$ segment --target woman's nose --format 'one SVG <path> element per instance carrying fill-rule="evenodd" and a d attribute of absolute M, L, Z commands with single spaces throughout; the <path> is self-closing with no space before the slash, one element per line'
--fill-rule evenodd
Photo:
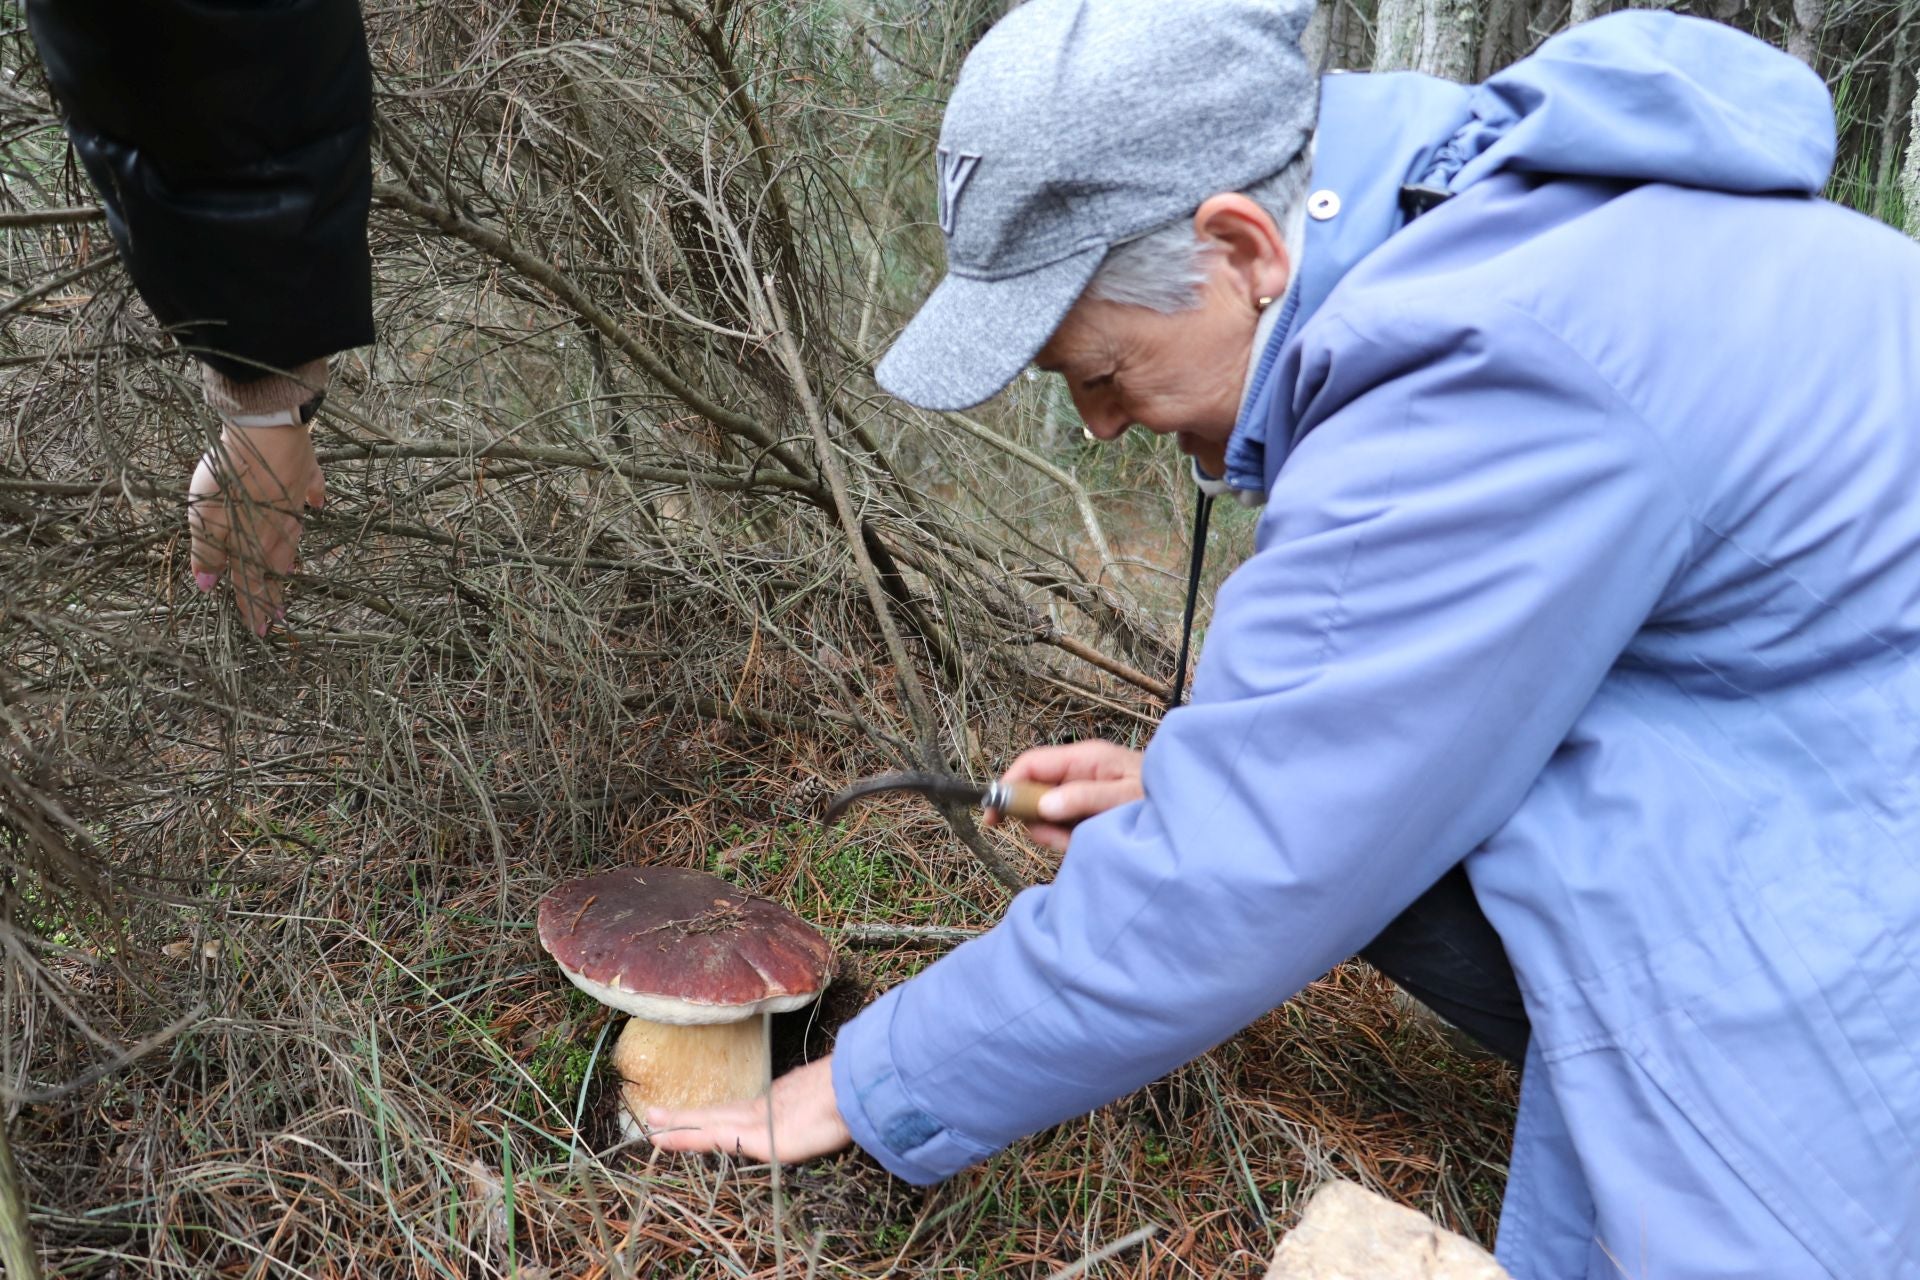
<path fill-rule="evenodd" d="M 1083 423 L 1089 433 L 1099 439 L 1109 441 L 1116 439 L 1126 431 L 1130 423 L 1126 415 L 1110 401 L 1101 400 L 1090 403 L 1084 403 L 1078 406 Z"/>

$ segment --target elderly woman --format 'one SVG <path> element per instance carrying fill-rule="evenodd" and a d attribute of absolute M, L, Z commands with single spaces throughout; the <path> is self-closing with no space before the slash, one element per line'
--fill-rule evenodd
<path fill-rule="evenodd" d="M 777 1081 L 767 1103 L 651 1118 L 660 1147 L 741 1149 L 799 1160 L 854 1141 L 903 1178 L 931 1183 L 1027 1134 L 1120 1096 L 1219 1042 L 1347 956 L 1461 864 L 1517 975 L 1530 1029 L 1499 1256 L 1518 1277 L 1651 1275 L 1884 1276 L 1920 1272 L 1920 663 L 1920 247 L 1819 199 L 1834 145 L 1829 100 L 1807 68 L 1731 30 L 1658 12 L 1623 13 L 1569 32 L 1475 90 L 1410 76 L 1309 78 L 1294 43 L 1305 9 L 1280 3 L 1031 0 L 981 41 L 955 86 L 939 150 L 951 273 L 879 369 L 882 385 L 913 402 L 951 408 L 990 396 L 1030 360 L 1061 373 L 1094 434 L 1173 433 L 1207 473 L 1267 499 L 1254 554 L 1221 589 L 1191 706 L 1168 715 L 1139 764 L 1115 748 L 1081 746 L 1022 758 L 1025 776 L 1077 783 L 1058 818 L 1084 813 L 1056 882 L 1017 897 L 1001 925 L 878 1000 L 842 1031 L 833 1057 Z"/>

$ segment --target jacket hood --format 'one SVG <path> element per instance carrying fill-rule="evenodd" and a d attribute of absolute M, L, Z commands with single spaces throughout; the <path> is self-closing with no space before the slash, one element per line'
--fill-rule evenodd
<path fill-rule="evenodd" d="M 1323 78 L 1309 214 L 1301 259 L 1281 320 L 1259 357 L 1227 454 L 1227 483 L 1238 490 L 1264 491 L 1278 467 L 1288 434 L 1271 426 L 1273 413 L 1285 410 L 1269 377 L 1280 353 L 1350 270 L 1410 220 L 1412 188 L 1431 202 L 1455 195 L 1500 173 L 1519 173 L 1669 184 L 1739 193 L 1820 193 L 1828 178 L 1836 144 L 1832 101 L 1820 78 L 1800 60 L 1725 25 L 1661 12 L 1627 10 L 1572 28 L 1479 86 L 1463 86 L 1416 73 L 1333 74 Z"/>
<path fill-rule="evenodd" d="M 1821 192 L 1835 155 L 1835 126 L 1830 95 L 1819 77 L 1798 59 L 1722 24 L 1664 13 L 1638 11 L 1616 14 L 1567 31 L 1470 92 L 1470 120 L 1446 143 L 1424 185 L 1438 178 L 1455 194 L 1498 171 L 1540 173 L 1681 185 L 1740 193 Z"/>

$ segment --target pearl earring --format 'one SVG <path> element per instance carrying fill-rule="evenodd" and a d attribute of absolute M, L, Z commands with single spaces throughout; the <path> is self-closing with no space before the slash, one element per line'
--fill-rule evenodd
<path fill-rule="evenodd" d="M 1269 307 L 1274 300 L 1272 296 L 1262 296 L 1257 299 L 1257 310 L 1263 311 Z"/>

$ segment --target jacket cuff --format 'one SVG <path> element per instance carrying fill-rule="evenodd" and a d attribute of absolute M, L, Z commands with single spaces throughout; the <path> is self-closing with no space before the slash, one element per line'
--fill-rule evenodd
<path fill-rule="evenodd" d="M 285 372 L 272 372 L 252 381 L 243 381 L 229 377 L 208 365 L 202 365 L 204 391 L 208 405 L 224 417 L 280 412 L 299 408 L 324 391 L 328 383 L 329 361 L 324 358 L 297 366 Z"/>
<path fill-rule="evenodd" d="M 994 1148 L 979 1143 L 944 1125 L 913 1097 L 900 1076 L 891 1051 L 891 1026 L 903 986 L 889 991 L 839 1030 L 830 1064 L 836 1104 L 856 1144 L 896 1176 L 915 1185 L 934 1184 L 993 1154 Z"/>

